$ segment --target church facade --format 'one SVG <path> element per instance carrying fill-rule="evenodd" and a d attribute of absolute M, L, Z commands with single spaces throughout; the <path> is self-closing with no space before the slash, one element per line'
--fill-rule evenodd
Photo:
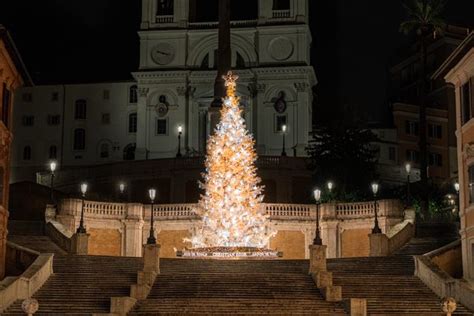
<path fill-rule="evenodd" d="M 139 69 L 132 74 L 135 81 L 126 82 L 38 86 L 23 89 L 19 92 L 14 120 L 15 138 L 13 154 L 13 181 L 33 180 L 35 172 L 44 170 L 49 159 L 57 159 L 62 167 L 95 165 L 123 160 L 143 160 L 175 157 L 178 151 L 178 127 L 181 131 L 180 150 L 183 156 L 204 156 L 207 137 L 213 131 L 209 106 L 213 99 L 213 88 L 216 72 L 218 38 L 217 29 L 217 16 L 204 10 L 210 7 L 200 0 L 142 0 L 142 23 L 138 33 L 140 40 L 140 56 Z M 240 12 L 236 1 L 232 1 L 231 16 L 231 44 L 232 68 L 240 77 L 237 92 L 240 97 L 247 126 L 254 136 L 258 154 L 264 156 L 276 156 L 282 153 L 282 126 L 286 124 L 285 147 L 289 156 L 304 156 L 312 125 L 312 88 L 317 82 L 313 68 L 310 64 L 311 33 L 308 24 L 308 0 L 260 0 L 251 2 L 249 12 Z"/>

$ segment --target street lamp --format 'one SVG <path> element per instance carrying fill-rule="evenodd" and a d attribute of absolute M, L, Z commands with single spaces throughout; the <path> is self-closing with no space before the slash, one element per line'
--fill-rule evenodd
<path fill-rule="evenodd" d="M 281 126 L 282 136 L 282 149 L 281 156 L 287 156 L 285 149 L 285 137 L 287 129 L 287 124 L 286 126 L 285 124 Z"/>
<path fill-rule="evenodd" d="M 379 185 L 377 183 L 373 183 L 371 186 L 374 197 L 374 215 L 375 213 L 374 222 L 374 227 L 372 230 L 372 234 L 378 234 L 382 233 L 378 223 L 377 206 L 377 194 L 379 189 Z"/>
<path fill-rule="evenodd" d="M 313 241 L 313 245 L 322 245 L 322 240 L 320 235 L 319 222 L 319 211 L 321 195 L 321 190 L 317 189 L 316 188 L 313 192 L 316 203 L 316 232 L 315 237 Z"/>
<path fill-rule="evenodd" d="M 460 197 L 459 193 L 460 189 L 460 185 L 459 182 L 455 182 L 454 184 L 454 188 L 456 192 L 457 198 L 456 205 L 458 213 L 460 212 Z"/>
<path fill-rule="evenodd" d="M 329 200 L 332 201 L 332 190 L 334 186 L 333 182 L 332 181 L 328 181 L 327 183 L 327 187 L 329 192 Z"/>
<path fill-rule="evenodd" d="M 410 184 L 410 177 L 411 169 L 411 165 L 410 163 L 406 163 L 405 165 L 405 169 L 407 176 L 407 195 L 406 202 L 408 208 L 411 204 Z"/>
<path fill-rule="evenodd" d="M 80 224 L 76 231 L 78 233 L 86 233 L 86 230 L 84 226 L 84 204 L 85 196 L 87 192 L 88 187 L 87 183 L 83 183 L 80 185 L 80 189 L 82 194 L 82 198 L 81 213 Z"/>
<path fill-rule="evenodd" d="M 120 182 L 119 184 L 120 198 L 123 202 L 124 198 L 124 193 L 126 186 L 124 182 Z"/>
<path fill-rule="evenodd" d="M 182 157 L 181 150 L 181 137 L 183 129 L 184 128 L 180 125 L 178 125 L 178 151 L 176 155 L 177 158 Z"/>
<path fill-rule="evenodd" d="M 156 195 L 156 189 L 152 188 L 148 191 L 151 204 L 151 210 L 150 229 L 149 236 L 147 240 L 147 244 L 156 244 L 156 239 L 154 236 L 154 217 L 153 206 Z"/>
<path fill-rule="evenodd" d="M 50 191 L 50 195 L 51 203 L 54 204 L 55 204 L 54 197 L 54 178 L 55 174 L 54 173 L 57 167 L 57 163 L 55 161 L 51 161 L 49 165 L 51 173 L 51 178 Z"/>

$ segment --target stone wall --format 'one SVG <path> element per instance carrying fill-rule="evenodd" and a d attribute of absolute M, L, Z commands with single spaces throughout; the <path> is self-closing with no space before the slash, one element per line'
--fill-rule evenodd
<path fill-rule="evenodd" d="M 305 259 L 305 235 L 300 231 L 289 231 L 281 230 L 271 239 L 270 244 L 270 248 L 279 251 L 283 252 L 283 259 Z"/>
<path fill-rule="evenodd" d="M 114 229 L 105 229 L 91 228 L 87 230 L 90 235 L 88 246 L 88 253 L 91 255 L 102 255 L 119 256 L 122 254 L 121 249 L 121 242 L 122 238 L 121 234 L 118 230 Z"/>
<path fill-rule="evenodd" d="M 86 200 L 84 204 L 84 221 L 87 231 L 90 235 L 89 250 L 90 254 L 105 255 L 141 256 L 143 245 L 149 236 L 151 211 L 150 206 L 137 203 L 111 203 Z M 368 234 L 373 225 L 373 202 L 360 202 L 343 204 L 323 204 L 320 209 L 322 241 L 327 247 L 327 256 L 331 258 L 345 256 L 366 256 L 369 252 Z M 277 233 L 270 241 L 269 247 L 283 252 L 283 259 L 301 259 L 309 257 L 308 247 L 313 241 L 315 235 L 316 215 L 316 208 L 314 204 L 281 204 L 261 203 L 261 212 L 269 216 L 269 228 Z M 155 204 L 153 207 L 155 236 L 161 245 L 161 253 L 163 257 L 175 257 L 175 251 L 191 246 L 183 241 L 197 226 L 200 220 L 194 211 L 196 204 Z M 82 205 L 82 201 L 77 199 L 65 199 L 60 202 L 57 214 L 52 214 L 52 219 L 60 223 L 71 232 L 75 231 L 79 224 Z M 380 200 L 379 205 L 379 220 L 382 231 L 386 231 L 403 220 L 401 203 L 393 200 Z"/>
<path fill-rule="evenodd" d="M 343 231 L 341 238 L 341 257 L 354 257 L 369 256 L 370 247 L 368 234 L 369 236 L 371 229 L 364 228 L 366 229 L 350 229 Z"/>

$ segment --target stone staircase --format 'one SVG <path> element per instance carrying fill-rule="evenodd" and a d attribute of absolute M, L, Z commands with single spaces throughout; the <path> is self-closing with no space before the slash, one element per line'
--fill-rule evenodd
<path fill-rule="evenodd" d="M 94 313 L 108 313 L 110 309 L 110 298 L 117 296 L 130 296 L 130 284 L 136 283 L 137 271 L 143 267 L 142 258 L 94 256 L 55 255 L 53 263 L 54 273 L 43 286 L 33 297 L 39 301 L 40 309 L 35 315 L 90 315 Z M 17 301 L 1 315 L 24 315 L 21 309 L 21 301 Z"/>
<path fill-rule="evenodd" d="M 441 312 L 440 305 L 441 299 L 426 286 L 414 274 L 414 265 L 413 258 L 409 256 L 391 256 L 387 257 L 371 257 L 328 259 L 328 270 L 333 272 L 333 284 L 342 286 L 343 299 L 352 298 L 367 298 L 368 315 L 445 315 Z M 455 315 L 474 315 L 464 307 L 459 305 Z"/>
<path fill-rule="evenodd" d="M 175 315 L 206 314 L 223 314 L 244 315 L 259 314 L 282 315 L 345 315 L 342 304 L 326 302 L 310 277 L 307 273 L 308 266 L 307 261 L 299 260 L 216 260 L 184 259 L 162 259 L 161 264 L 161 270 L 147 299 L 139 301 L 130 315 L 144 315 L 171 314 Z"/>
<path fill-rule="evenodd" d="M 458 238 L 455 237 L 448 236 L 446 237 L 438 238 L 432 237 L 414 237 L 406 244 L 401 248 L 394 253 L 394 255 L 421 255 L 432 251 L 448 244 L 452 242 Z"/>
<path fill-rule="evenodd" d="M 48 236 L 32 235 L 8 235 L 8 241 L 10 241 L 21 246 L 28 248 L 41 253 L 53 253 L 59 255 L 66 255 L 67 253 L 53 242 Z"/>

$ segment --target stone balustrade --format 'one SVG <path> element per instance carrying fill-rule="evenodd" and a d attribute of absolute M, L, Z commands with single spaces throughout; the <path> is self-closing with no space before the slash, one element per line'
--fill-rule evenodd
<path fill-rule="evenodd" d="M 85 217 L 94 218 L 123 219 L 131 217 L 138 217 L 144 219 L 150 219 L 150 205 L 145 205 L 138 203 L 121 203 L 101 202 L 84 200 L 84 211 Z M 281 219 L 292 220 L 311 220 L 315 219 L 316 213 L 316 206 L 311 204 L 261 203 L 261 211 L 268 215 L 270 219 L 277 220 Z M 321 204 L 320 209 L 322 218 L 353 219 L 360 219 L 374 216 L 374 202 L 357 202 L 355 203 L 336 203 Z M 197 204 L 193 203 L 185 204 L 153 204 L 154 218 L 158 220 L 171 219 L 179 219 L 186 220 L 198 218 L 196 212 Z M 379 216 L 397 217 L 401 216 L 401 210 L 396 200 L 382 200 L 378 202 L 378 212 Z M 80 216 L 82 204 L 82 200 L 78 199 L 65 199 L 60 202 L 61 215 L 71 215 Z"/>

